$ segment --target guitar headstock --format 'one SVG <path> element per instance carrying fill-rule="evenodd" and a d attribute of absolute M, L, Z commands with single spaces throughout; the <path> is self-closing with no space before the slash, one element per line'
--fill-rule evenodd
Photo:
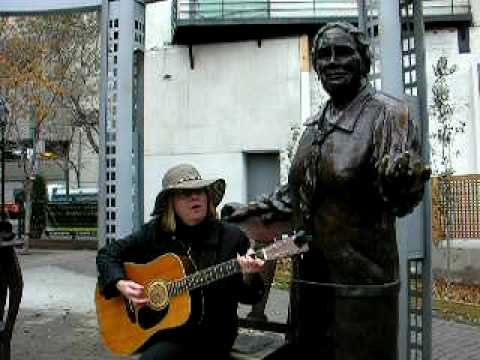
<path fill-rule="evenodd" d="M 280 240 L 276 240 L 273 244 L 262 249 L 257 252 L 257 256 L 265 260 L 274 260 L 299 254 L 306 252 L 309 250 L 308 242 L 311 240 L 311 236 L 305 234 L 304 230 L 297 233 L 291 236 L 284 237 Z"/>

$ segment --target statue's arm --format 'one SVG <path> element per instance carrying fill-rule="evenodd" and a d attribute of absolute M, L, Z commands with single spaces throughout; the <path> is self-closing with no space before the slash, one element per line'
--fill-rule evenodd
<path fill-rule="evenodd" d="M 385 207 L 396 216 L 403 216 L 411 212 L 422 199 L 425 185 L 430 176 L 431 171 L 422 158 L 418 127 L 412 118 L 406 106 L 386 110 L 379 122 L 380 126 L 376 133 L 377 138 L 381 138 L 377 142 L 375 165 L 377 170 L 377 177 L 378 189 L 383 200 Z"/>
<path fill-rule="evenodd" d="M 292 230 L 292 207 L 288 188 L 288 184 L 280 187 L 270 194 L 261 196 L 252 201 L 247 204 L 235 203 L 228 203 L 222 208 L 221 213 L 222 220 L 237 224 L 247 235 L 252 240 L 260 242 L 270 242 L 275 238 L 279 238 L 282 233 L 286 233 Z"/>

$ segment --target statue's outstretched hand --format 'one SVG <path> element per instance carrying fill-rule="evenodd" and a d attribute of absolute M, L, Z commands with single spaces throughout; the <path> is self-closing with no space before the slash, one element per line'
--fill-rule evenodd
<path fill-rule="evenodd" d="M 221 218 L 230 222 L 238 222 L 252 216 L 259 216 L 264 223 L 267 224 L 280 220 L 282 221 L 288 219 L 292 216 L 292 210 L 287 186 L 286 185 L 279 188 L 271 194 L 267 195 L 262 195 L 247 204 L 235 203 L 228 203 L 221 209 Z"/>
<path fill-rule="evenodd" d="M 425 166 L 421 158 L 412 155 L 407 151 L 392 156 L 388 154 L 382 158 L 378 167 L 379 183 L 379 191 L 384 201 L 390 208 L 393 214 L 398 216 L 402 216 L 412 211 L 415 206 L 421 201 L 423 194 L 425 182 L 430 178 L 431 170 L 428 166 Z"/>
<path fill-rule="evenodd" d="M 280 238 L 282 233 L 288 232 L 291 228 L 292 209 L 290 203 L 287 186 L 283 186 L 270 195 L 263 195 L 248 204 L 234 203 L 228 203 L 222 208 L 221 213 L 222 219 L 228 222 L 235 223 L 240 226 L 250 239 L 261 242 L 271 242 L 275 238 Z"/>

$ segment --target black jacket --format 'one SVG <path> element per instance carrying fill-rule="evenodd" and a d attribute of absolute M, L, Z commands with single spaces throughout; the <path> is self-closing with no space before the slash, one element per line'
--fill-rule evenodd
<path fill-rule="evenodd" d="M 232 259 L 238 254 L 245 254 L 249 246 L 249 241 L 242 231 L 235 226 L 210 219 L 195 227 L 190 227 L 179 225 L 175 234 L 169 233 L 161 229 L 158 219 L 153 219 L 142 227 L 139 231 L 123 239 L 114 242 L 100 249 L 97 256 L 98 283 L 101 293 L 108 298 L 119 295 L 115 285 L 117 281 L 125 278 L 123 262 L 146 263 L 166 253 L 174 253 L 181 256 L 190 255 L 196 267 L 200 269 Z M 255 274 L 252 284 L 246 285 L 243 280 L 241 274 L 236 274 L 204 287 L 201 291 L 203 300 L 203 315 L 200 321 L 195 310 L 195 303 L 201 306 L 199 293 L 196 289 L 191 293 L 194 303 L 191 320 L 185 325 L 173 330 L 164 331 L 156 338 L 167 338 L 188 343 L 199 342 L 206 344 L 214 340 L 217 348 L 228 351 L 232 346 L 237 334 L 237 312 L 238 302 L 253 304 L 263 296 L 263 283 L 259 274 Z"/>

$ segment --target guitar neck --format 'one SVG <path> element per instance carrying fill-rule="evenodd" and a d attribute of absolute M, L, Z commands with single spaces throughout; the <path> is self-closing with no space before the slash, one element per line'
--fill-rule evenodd
<path fill-rule="evenodd" d="M 212 266 L 192 274 L 180 280 L 173 281 L 168 284 L 168 293 L 171 298 L 183 292 L 196 289 L 243 271 L 237 259 L 231 259 L 231 260 Z M 275 242 L 271 245 L 256 252 L 255 256 L 265 261 L 273 260 L 302 253 L 308 250 L 308 245 L 305 240 L 296 245 L 295 241 L 300 237 L 307 239 L 303 232 L 300 232 L 292 237 L 281 240 Z"/>
<path fill-rule="evenodd" d="M 241 272 L 241 267 L 237 259 L 232 259 L 230 260 L 207 268 L 190 275 L 180 280 L 177 280 L 169 283 L 168 290 L 170 298 L 171 297 L 175 296 L 185 291 L 193 290 L 207 285 L 222 279 Z"/>

